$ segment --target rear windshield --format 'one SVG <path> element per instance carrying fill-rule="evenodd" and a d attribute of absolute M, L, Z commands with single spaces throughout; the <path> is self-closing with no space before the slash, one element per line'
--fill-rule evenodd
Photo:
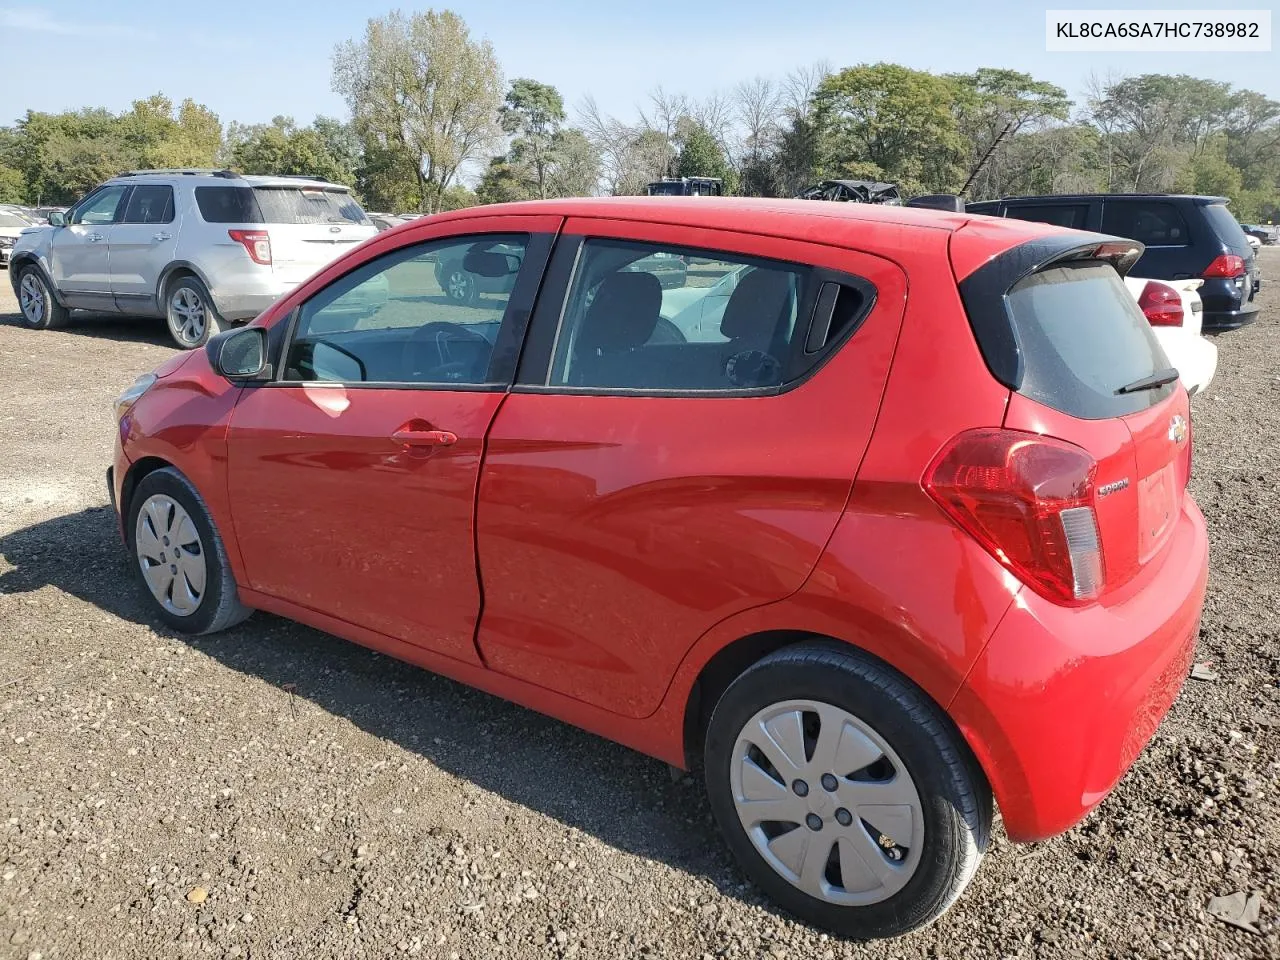
<path fill-rule="evenodd" d="M 1247 257 L 1251 255 L 1251 250 L 1242 228 L 1232 213 L 1222 203 L 1214 203 L 1203 206 L 1205 218 L 1219 239 L 1239 255 Z"/>
<path fill-rule="evenodd" d="M 349 192 L 344 191 L 290 187 L 206 186 L 195 189 L 197 203 L 204 221 L 214 223 L 323 224 L 350 224 L 371 225 L 371 221 Z"/>
<path fill-rule="evenodd" d="M 1120 388 L 1171 366 L 1137 304 L 1114 269 L 1109 265 L 1094 262 L 1048 268 L 1018 282 L 1005 297 L 1024 363 L 1020 393 L 1073 417 L 1099 419 L 1128 415 L 1155 405 L 1175 391 L 1176 383 L 1132 393 L 1117 393 Z"/>
<path fill-rule="evenodd" d="M 275 224 L 315 224 L 328 223 L 369 225 L 371 222 L 363 210 L 350 194 L 345 191 L 272 186 L 254 188 L 264 221 Z"/>

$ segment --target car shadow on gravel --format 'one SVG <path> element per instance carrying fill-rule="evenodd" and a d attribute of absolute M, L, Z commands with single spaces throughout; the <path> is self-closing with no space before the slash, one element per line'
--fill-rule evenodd
<path fill-rule="evenodd" d="M 121 342 L 142 342 L 160 346 L 175 346 L 163 319 L 73 311 L 67 324 L 58 328 L 57 332 Z M 20 313 L 0 314 L 0 324 L 18 327 L 26 327 Z"/>
<path fill-rule="evenodd" d="M 714 826 L 698 776 L 673 777 L 665 764 L 550 718 L 291 621 L 261 613 L 226 633 L 201 638 L 174 634 L 149 616 L 134 583 L 111 508 L 97 507 L 31 525 L 0 538 L 0 595 L 27 593 L 51 586 L 116 616 L 181 641 L 241 673 L 251 675 L 421 756 L 449 773 L 594 836 L 616 848 L 707 879 L 723 893 L 777 914 L 776 908 L 750 887 L 732 864 Z"/>

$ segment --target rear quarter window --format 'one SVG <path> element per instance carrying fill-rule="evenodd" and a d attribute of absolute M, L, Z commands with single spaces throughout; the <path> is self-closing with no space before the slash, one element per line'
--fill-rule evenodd
<path fill-rule="evenodd" d="M 1136 303 L 1113 268 L 1097 261 L 1052 267 L 1038 272 L 1014 284 L 1005 299 L 1023 361 L 1023 378 L 1018 392 L 1068 415 L 1086 419 L 1101 419 L 1128 415 L 1158 404 L 1176 390 L 1176 382 L 1132 393 L 1120 393 L 1118 389 L 1171 366 Z"/>
<path fill-rule="evenodd" d="M 253 189 L 249 187 L 229 186 L 203 186 L 195 188 L 195 199 L 202 218 L 208 223 L 262 223 L 263 219 Z"/>
<path fill-rule="evenodd" d="M 1122 200 L 1107 200 L 1104 204 L 1102 223 L 1102 233 L 1137 241 L 1147 246 L 1184 246 L 1190 243 L 1190 236 L 1186 221 L 1175 204 L 1167 201 L 1126 199 Z"/>
<path fill-rule="evenodd" d="M 1234 252 L 1248 259 L 1252 256 L 1252 249 L 1249 245 L 1243 229 L 1234 216 L 1223 203 L 1212 203 L 1203 205 L 1204 217 L 1219 240 Z"/>
<path fill-rule="evenodd" d="M 1049 224 L 1074 229 L 1083 229 L 1087 226 L 1088 204 L 1042 204 L 1040 205 L 1010 205 L 1007 209 L 1007 217 Z"/>

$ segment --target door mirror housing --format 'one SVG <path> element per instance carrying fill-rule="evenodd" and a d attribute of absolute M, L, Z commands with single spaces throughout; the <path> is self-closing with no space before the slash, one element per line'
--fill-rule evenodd
<path fill-rule="evenodd" d="M 66 226 L 66 217 L 64 213 L 59 211 L 51 211 L 48 216 L 48 222 L 51 226 L 58 227 Z"/>
<path fill-rule="evenodd" d="M 217 373 L 231 381 L 257 381 L 270 380 L 273 369 L 268 361 L 268 343 L 267 330 L 262 327 L 246 327 L 225 332 L 210 339 L 207 346 L 210 363 Z"/>

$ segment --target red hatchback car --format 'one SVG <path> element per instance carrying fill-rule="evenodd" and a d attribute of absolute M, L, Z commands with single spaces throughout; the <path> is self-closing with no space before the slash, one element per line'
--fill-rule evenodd
<path fill-rule="evenodd" d="M 715 819 L 748 876 L 793 914 L 851 936 L 896 935 L 936 919 L 967 885 L 988 842 L 994 797 L 1012 840 L 1037 840 L 1065 831 L 1099 803 L 1133 761 L 1178 693 L 1192 658 L 1207 576 L 1204 520 L 1186 489 L 1192 459 L 1188 398 L 1121 279 L 1141 245 L 1030 222 L 869 205 L 715 199 L 612 198 L 481 207 L 415 221 L 376 236 L 304 284 L 256 320 L 146 374 L 118 400 L 119 440 L 109 484 L 140 581 L 165 623 L 191 634 L 226 629 L 257 609 L 289 617 L 547 713 L 681 767 L 701 764 Z M 438 263 L 460 264 L 485 292 L 462 304 L 437 281 Z M 685 284 L 663 283 L 678 259 Z"/>

